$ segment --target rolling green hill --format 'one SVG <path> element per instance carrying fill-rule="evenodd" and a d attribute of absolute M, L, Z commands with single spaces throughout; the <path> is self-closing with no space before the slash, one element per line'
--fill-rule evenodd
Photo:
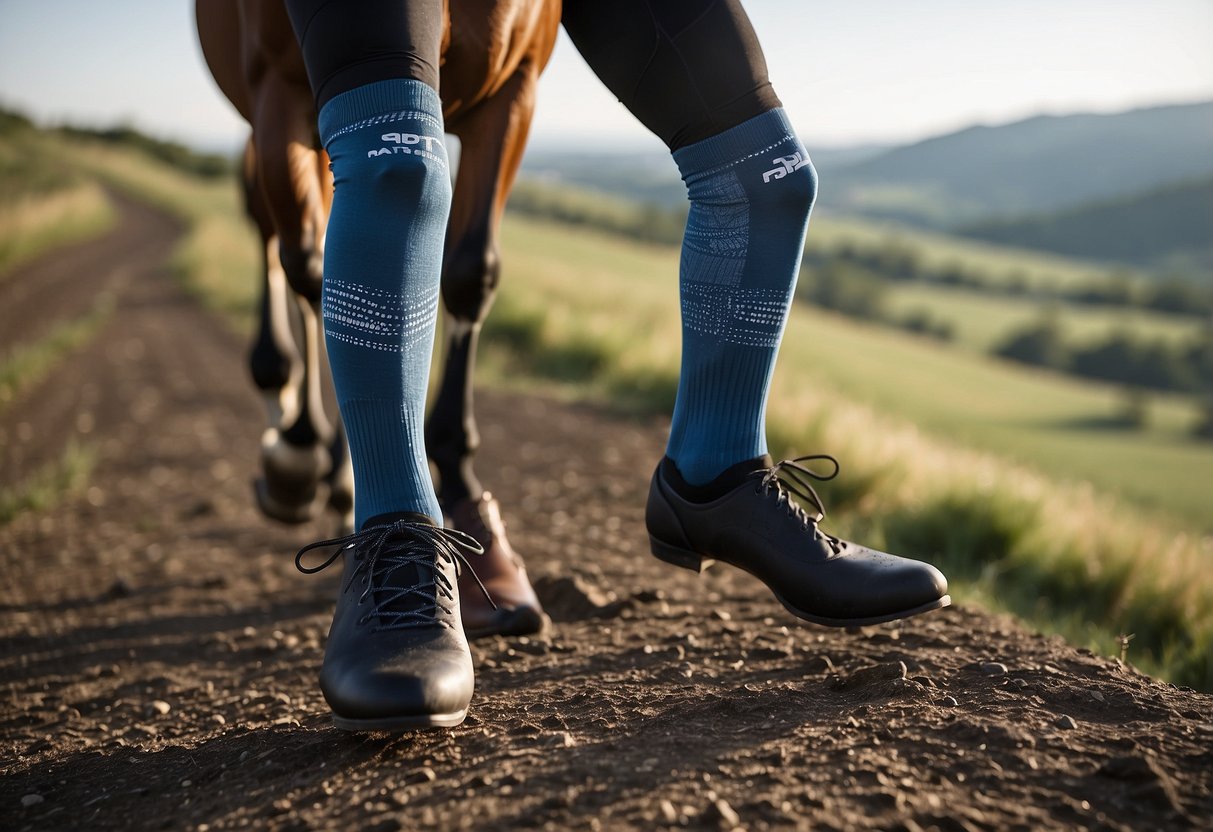
<path fill-rule="evenodd" d="M 1196 104 L 1154 107 L 1115 114 L 1040 116 L 1001 126 L 977 126 L 893 150 L 837 171 L 825 187 L 825 204 L 835 209 L 902 219 L 938 227 L 968 225 L 992 218 L 1055 211 L 1095 201 L 1141 192 L 1166 184 L 1213 173 L 1213 101 Z"/>
<path fill-rule="evenodd" d="M 1122 261 L 1145 267 L 1190 271 L 1213 271 L 1213 181 L 1212 177 L 1165 186 L 1139 195 L 1103 201 L 1052 214 L 974 225 L 962 230 L 963 234 L 1002 244 L 1045 250 L 1076 257 Z"/>

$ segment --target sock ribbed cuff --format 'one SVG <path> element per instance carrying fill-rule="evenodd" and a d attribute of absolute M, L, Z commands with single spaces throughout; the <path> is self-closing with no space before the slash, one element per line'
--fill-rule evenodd
<path fill-rule="evenodd" d="M 357 128 L 394 114 L 412 112 L 417 120 L 432 121 L 439 136 L 443 131 L 442 105 L 438 93 L 423 82 L 412 79 L 392 79 L 368 84 L 335 96 L 320 110 L 318 122 L 321 139 L 325 146 L 341 132 Z"/>
<path fill-rule="evenodd" d="M 684 182 L 689 186 L 697 179 L 714 174 L 723 169 L 768 152 L 789 140 L 796 140 L 796 134 L 783 108 L 775 108 L 752 118 L 721 133 L 680 149 L 672 154 Z"/>

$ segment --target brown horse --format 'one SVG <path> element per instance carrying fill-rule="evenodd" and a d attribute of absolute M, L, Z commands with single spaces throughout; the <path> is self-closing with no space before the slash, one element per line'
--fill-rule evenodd
<path fill-rule="evenodd" d="M 244 153 L 243 180 L 247 211 L 260 232 L 266 255 L 259 331 L 249 356 L 253 379 L 265 397 L 271 425 L 261 443 L 262 476 L 256 487 L 258 504 L 266 515 L 285 522 L 304 522 L 330 506 L 347 525 L 352 519 L 352 476 L 339 419 L 327 417 L 321 383 L 325 372 L 318 308 L 321 292 L 324 235 L 332 196 L 331 171 L 317 135 L 314 102 L 299 49 L 281 0 L 196 0 L 196 20 L 204 57 L 219 87 L 253 129 Z M 445 4 L 440 91 L 447 131 L 460 138 L 461 151 L 445 245 L 441 287 L 444 310 L 445 352 L 439 391 L 426 424 L 426 447 L 438 473 L 439 498 L 452 525 L 476 537 L 487 549 L 476 570 L 501 608 L 496 612 L 475 603 L 476 591 L 464 592 L 463 616 L 468 635 L 530 632 L 542 625 L 542 614 L 520 563 L 506 539 L 497 504 L 482 488 L 471 465 L 479 440 L 473 413 L 472 370 L 479 332 L 499 281 L 498 231 L 505 204 L 520 164 L 534 108 L 536 83 L 551 54 L 560 22 L 560 0 L 463 0 Z"/>

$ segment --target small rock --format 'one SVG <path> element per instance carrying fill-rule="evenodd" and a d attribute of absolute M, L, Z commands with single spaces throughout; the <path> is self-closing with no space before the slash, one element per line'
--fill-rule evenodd
<path fill-rule="evenodd" d="M 866 666 L 858 668 L 845 677 L 835 679 L 831 686 L 837 690 L 853 689 L 886 685 L 895 680 L 905 680 L 907 676 L 907 668 L 903 661 Z"/>
<path fill-rule="evenodd" d="M 216 713 L 211 716 L 211 720 L 220 725 L 226 725 L 226 718 L 221 714 Z"/>
<path fill-rule="evenodd" d="M 1067 715 L 1063 715 L 1054 722 L 1056 727 L 1065 730 L 1072 730 L 1077 728 L 1077 724 L 1073 718 Z"/>
<path fill-rule="evenodd" d="M 28 808 L 43 803 L 45 799 L 39 794 L 32 793 L 24 795 L 21 799 L 21 803 L 23 807 Z"/>
<path fill-rule="evenodd" d="M 716 820 L 725 828 L 730 829 L 737 827 L 740 823 L 740 818 L 736 812 L 724 798 L 718 798 L 711 804 L 711 808 L 708 812 L 709 816 L 714 815 Z"/>
<path fill-rule="evenodd" d="M 664 799 L 660 801 L 659 808 L 662 817 L 665 822 L 669 824 L 676 824 L 680 816 L 678 812 L 669 800 Z"/>
<path fill-rule="evenodd" d="M 1182 803 L 1175 785 L 1159 766 L 1148 757 L 1130 756 L 1123 756 L 1106 760 L 1097 771 L 1098 775 L 1126 782 L 1129 786 L 1126 792 L 1136 803 L 1149 805 L 1164 811 L 1181 812 Z"/>
<path fill-rule="evenodd" d="M 822 655 L 814 656 L 806 661 L 804 665 L 804 671 L 808 674 L 828 673 L 834 671 L 834 665 L 829 655 Z"/>
<path fill-rule="evenodd" d="M 1104 703 L 1106 699 L 1103 693 L 1097 690 L 1093 690 L 1091 693 L 1092 698 L 1099 702 Z"/>
<path fill-rule="evenodd" d="M 612 593 L 605 592 L 580 576 L 551 577 L 543 575 L 532 583 L 544 609 L 554 621 L 575 621 L 594 618 L 609 618 L 618 616 L 623 609 L 632 603 L 631 597 L 619 602 Z"/>
<path fill-rule="evenodd" d="M 433 782 L 437 779 L 435 771 L 430 766 L 424 766 L 411 774 L 409 778 L 410 782 L 418 783 L 429 782 Z"/>
<path fill-rule="evenodd" d="M 110 599 L 116 599 L 127 598 L 133 595 L 133 589 L 127 580 L 123 577 L 119 576 L 111 583 L 104 596 Z"/>
<path fill-rule="evenodd" d="M 939 701 L 939 705 L 946 707 L 957 707 L 959 703 L 955 697 L 949 695 L 944 697 Z"/>
<path fill-rule="evenodd" d="M 988 675 L 1003 675 L 1008 672 L 1008 668 L 1004 663 L 998 662 L 988 662 L 981 664 L 979 669 L 984 673 Z"/>
<path fill-rule="evenodd" d="M 166 702 L 162 700 L 155 700 L 151 702 L 149 706 L 151 710 L 160 715 L 167 715 L 171 710 L 171 706 Z"/>
<path fill-rule="evenodd" d="M 728 611 L 721 609 L 713 609 L 711 614 L 715 619 L 726 622 L 731 620 L 731 615 Z"/>

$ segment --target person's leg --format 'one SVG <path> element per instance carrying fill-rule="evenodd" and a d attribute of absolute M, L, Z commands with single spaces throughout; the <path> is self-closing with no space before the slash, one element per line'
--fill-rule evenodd
<path fill-rule="evenodd" d="M 670 147 L 688 188 L 691 205 L 684 239 L 680 273 L 683 337 L 681 374 L 667 454 L 690 484 L 705 484 L 736 463 L 765 455 L 765 406 L 777 350 L 797 276 L 809 213 L 816 193 L 816 175 L 767 78 L 766 63 L 748 19 L 737 0 L 625 0 L 607 5 L 587 0 L 566 1 L 563 24 L 589 64 L 621 101 Z"/>
<path fill-rule="evenodd" d="M 683 348 L 680 380 L 667 456 L 654 472 L 645 517 L 654 556 L 697 571 L 714 558 L 740 567 L 762 579 L 790 611 L 803 618 L 829 625 L 867 624 L 906 616 L 949 604 L 945 577 L 928 564 L 870 550 L 825 534 L 817 525 L 825 513 L 807 478 L 830 479 L 791 459 L 775 464 L 766 453 L 765 406 L 776 354 L 791 303 L 809 215 L 816 194 L 817 176 L 770 86 L 761 49 L 738 0 L 565 0 L 563 24 L 591 67 L 630 110 L 670 146 L 691 199 L 680 269 Z M 800 508 L 793 494 L 816 506 L 816 513 Z"/>
<path fill-rule="evenodd" d="M 288 0 L 287 7 L 318 104 L 320 137 L 331 158 L 335 192 L 325 243 L 323 310 L 326 340 L 338 402 L 348 435 L 355 478 L 355 528 L 364 528 L 371 519 L 398 512 L 423 513 L 441 525 L 442 517 L 433 488 L 423 443 L 423 418 L 437 310 L 442 250 L 451 192 L 437 84 L 442 18 L 442 0 L 364 0 L 351 4 L 340 0 Z"/>
<path fill-rule="evenodd" d="M 456 584 L 462 548 L 481 551 L 473 540 L 441 528 L 441 515 L 430 478 L 423 441 L 423 415 L 437 311 L 442 250 L 451 193 L 437 74 L 442 22 L 442 0 L 287 0 L 287 7 L 319 106 L 319 131 L 334 172 L 334 198 L 326 236 L 322 308 L 334 385 L 349 440 L 355 478 L 356 535 L 306 546 L 296 557 L 301 570 L 313 573 L 342 558 L 344 573 L 319 679 L 337 726 L 357 731 L 455 725 L 463 720 L 474 688 L 471 655 L 461 626 Z M 330 549 L 331 557 L 318 567 L 305 566 L 301 558 L 312 549 Z"/>

